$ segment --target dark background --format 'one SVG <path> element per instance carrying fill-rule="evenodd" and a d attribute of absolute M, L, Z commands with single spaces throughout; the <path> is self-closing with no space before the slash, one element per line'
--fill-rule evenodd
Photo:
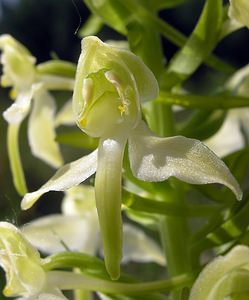
<path fill-rule="evenodd" d="M 78 58 L 80 51 L 80 39 L 77 34 L 78 30 L 84 23 L 90 14 L 82 0 L 42 0 L 38 1 L 32 0 L 0 0 L 0 34 L 6 33 L 10 34 L 26 46 L 40 62 L 48 60 L 52 57 L 56 56 L 64 60 L 68 60 L 77 63 Z M 0 133 L 1 137 L 0 148 L 0 220 L 9 221 L 17 225 L 19 225 L 35 217 L 49 213 L 59 211 L 61 195 L 58 193 L 50 193 L 44 201 L 38 202 L 36 206 L 29 211 L 24 213 L 19 210 L 20 198 L 13 188 L 6 150 L 6 122 L 0 117 Z M 219 44 L 215 52 L 225 60 L 229 62 L 236 67 L 240 67 L 248 63 L 248 55 L 249 37 L 247 29 L 243 29 L 226 38 Z M 187 35 L 192 31 L 201 11 L 204 1 L 202 0 L 186 0 L 185 4 L 179 7 L 161 12 L 159 16 Z M 54 171 L 42 162 L 36 159 L 31 156 L 26 136 L 26 121 L 22 127 L 20 142 L 22 157 L 26 173 L 31 178 L 28 178 L 28 185 L 30 190 L 37 188 L 51 176 Z M 110 39 L 122 39 L 124 38 L 108 27 L 104 27 L 99 34 L 99 37 L 104 40 Z M 203 81 L 207 79 L 209 74 L 205 67 L 197 72 L 194 78 L 200 83 L 196 89 L 198 91 L 205 87 L 205 83 Z M 0 109 L 2 113 L 10 104 L 7 90 L 0 88 Z M 163 45 L 166 57 L 170 59 L 177 49 L 174 45 L 163 39 Z M 76 150 L 75 156 L 80 156 L 80 151 Z M 66 146 L 63 150 L 66 154 L 68 150 Z"/>

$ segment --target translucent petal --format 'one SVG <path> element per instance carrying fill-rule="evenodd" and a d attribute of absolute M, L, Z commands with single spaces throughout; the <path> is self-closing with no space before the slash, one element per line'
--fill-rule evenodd
<path fill-rule="evenodd" d="M 93 186 L 81 184 L 82 185 L 79 185 L 69 189 L 70 190 L 65 191 L 66 194 L 62 202 L 62 211 L 64 215 L 77 216 L 84 216 L 89 213 L 97 215 L 95 199 L 95 193 L 94 188 Z"/>
<path fill-rule="evenodd" d="M 183 181 L 194 184 L 220 183 L 225 185 L 232 190 L 238 199 L 242 199 L 242 192 L 237 182 L 230 172 L 226 165 L 207 147 L 198 140 L 186 138 L 181 136 L 166 138 L 160 138 L 155 136 L 142 121 L 139 126 L 135 129 L 129 139 L 129 154 L 131 166 L 134 176 L 142 180 L 155 182 L 165 180 L 170 177 L 173 176 Z"/>
<path fill-rule="evenodd" d="M 195 282 L 191 291 L 189 300 L 200 300 L 207 299 L 207 300 L 218 299 L 212 297 L 212 293 L 216 290 L 217 285 L 219 285 L 219 281 L 230 272 L 242 268 L 245 270 L 249 270 L 249 248 L 245 246 L 239 245 L 234 248 L 226 255 L 222 257 L 222 256 L 216 258 L 204 268 Z"/>
<path fill-rule="evenodd" d="M 219 156 L 222 157 L 240 149 L 244 148 L 245 142 L 241 131 L 240 120 L 240 115 L 243 116 L 245 110 L 248 110 L 243 108 L 244 109 L 233 109 L 229 111 L 225 121 L 219 131 L 212 136 L 212 137 L 205 141 L 205 144 L 213 151 Z"/>
<path fill-rule="evenodd" d="M 122 50 L 124 51 L 120 51 L 120 56 L 129 69 L 130 71 L 133 75 L 135 79 L 140 97 L 140 101 L 144 102 L 145 101 L 153 100 L 154 99 L 158 96 L 159 90 L 158 84 L 156 79 L 154 75 L 150 69 L 144 64 L 142 60 L 138 57 L 132 54 L 131 52 Z"/>
<path fill-rule="evenodd" d="M 45 284 L 45 273 L 41 266 L 41 260 L 38 251 L 32 247 L 19 230 L 12 224 L 5 222 L 0 222 L 0 264 L 6 274 L 6 285 L 3 291 L 5 296 L 24 296 L 24 297 L 35 294 L 42 290 Z"/>
<path fill-rule="evenodd" d="M 56 134 L 55 131 L 55 124 L 54 120 L 55 116 L 55 105 L 54 100 L 50 94 L 46 90 L 41 89 L 35 93 L 32 112 L 29 119 L 28 129 L 28 133 L 29 143 L 33 155 L 43 160 L 52 166 L 57 168 L 63 164 L 63 160 L 58 145 L 55 141 Z"/>
<path fill-rule="evenodd" d="M 41 187 L 41 188 L 34 192 L 26 194 L 23 199 L 21 205 L 23 209 L 28 209 L 38 200 L 40 196 L 47 192 L 52 191 L 64 191 L 70 188 L 79 184 L 88 178 L 95 173 L 97 166 L 97 149 L 91 153 L 77 160 L 67 164 L 60 168 L 50 180 Z"/>
<path fill-rule="evenodd" d="M 26 90 L 30 88 L 35 79 L 35 70 L 34 66 L 35 62 L 35 59 L 23 45 L 9 35 L 5 34 L 0 36 L 0 49 L 2 50 L 1 61 L 3 68 L 3 75 L 2 79 L 6 82 L 5 86 L 11 86 L 15 88 L 18 92 Z"/>
<path fill-rule="evenodd" d="M 123 255 L 122 262 L 125 263 L 129 261 L 144 262 L 154 262 L 160 265 L 165 265 L 165 258 L 163 253 L 159 246 L 141 230 L 133 226 L 125 224 L 123 228 L 123 237 L 124 241 L 123 248 Z"/>
<path fill-rule="evenodd" d="M 23 226 L 21 230 L 24 235 L 29 241 L 34 246 L 41 251 L 48 254 L 52 254 L 65 251 L 82 251 L 82 252 L 94 255 L 96 253 L 99 237 L 98 233 L 99 229 L 96 210 L 81 217 L 79 216 L 51 215 L 39 218 Z"/>
<path fill-rule="evenodd" d="M 34 94 L 41 86 L 40 84 L 34 84 L 31 88 L 18 93 L 17 97 L 15 101 L 8 109 L 3 112 L 3 116 L 8 123 L 14 123 L 16 124 L 22 122 L 28 113 L 30 109 L 31 101 Z"/>
<path fill-rule="evenodd" d="M 229 79 L 226 84 L 226 88 L 230 90 L 233 94 L 235 91 L 239 94 L 238 95 L 242 96 L 247 97 L 249 92 L 249 64 L 246 65 L 234 73 Z"/>
<path fill-rule="evenodd" d="M 70 99 L 70 100 L 66 102 L 62 108 L 60 110 L 56 116 L 55 123 L 56 127 L 60 126 L 61 125 L 74 125 L 76 124 L 75 119 L 75 117 L 73 113 L 72 106 L 72 99 Z"/>
<path fill-rule="evenodd" d="M 245 26 L 249 28 L 249 4 L 248 0 L 230 0 L 230 4 L 228 14 L 230 18 L 234 19 L 239 22 Z"/>
<path fill-rule="evenodd" d="M 59 295 L 61 296 L 57 295 L 45 293 L 43 293 L 39 295 L 37 299 L 38 300 L 67 300 L 67 298 L 63 295 Z"/>

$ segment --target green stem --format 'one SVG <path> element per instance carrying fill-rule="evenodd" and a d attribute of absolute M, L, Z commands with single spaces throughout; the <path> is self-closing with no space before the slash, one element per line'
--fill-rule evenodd
<path fill-rule="evenodd" d="M 189 230 L 186 217 L 184 216 L 166 216 L 160 218 L 159 229 L 160 235 L 166 258 L 168 272 L 170 276 L 177 276 L 190 271 L 191 270 L 189 248 Z M 155 193 L 158 193 L 162 200 L 169 204 L 180 206 L 184 210 L 185 206 L 184 195 L 180 184 L 172 179 L 168 181 L 173 184 L 175 188 L 171 188 L 169 183 L 155 183 Z M 171 108 L 160 104 L 157 109 L 154 110 L 154 118 L 158 121 L 153 129 L 159 134 L 165 136 L 170 136 L 174 134 L 172 112 Z M 181 291 L 177 290 L 174 290 L 171 295 L 174 300 L 179 300 Z"/>
<path fill-rule="evenodd" d="M 189 108 L 212 109 L 227 109 L 232 108 L 245 107 L 249 106 L 249 98 L 247 97 L 234 96 L 224 95 L 220 95 L 208 96 L 191 94 L 187 95 L 181 95 L 169 93 L 162 91 L 156 101 L 162 103 L 169 105 L 178 105 Z"/>
<path fill-rule="evenodd" d="M 165 216 L 167 217 L 162 217 L 159 226 L 160 234 L 163 245 L 165 250 L 167 261 L 167 265 L 168 271 L 170 276 L 177 276 L 184 273 L 191 271 L 191 266 L 189 246 L 189 230 L 187 220 L 187 218 L 182 216 Z M 184 196 L 181 190 L 180 184 L 176 181 L 174 189 L 165 190 L 165 194 L 170 198 L 170 202 L 174 203 L 180 206 L 184 209 L 185 205 Z M 172 292 L 172 299 L 176 300 L 180 299 L 180 290 Z"/>
<path fill-rule="evenodd" d="M 77 300 L 93 300 L 92 292 L 90 291 L 81 290 L 77 289 L 78 290 L 74 290 L 74 299 Z"/>
<path fill-rule="evenodd" d="M 188 274 L 184 274 L 179 276 L 168 279 L 156 281 L 141 283 L 131 283 L 113 282 L 101 279 L 96 279 L 96 278 L 64 271 L 51 271 L 47 273 L 49 283 L 50 282 L 53 286 L 54 285 L 63 290 L 80 289 L 91 291 L 98 291 L 104 293 L 116 294 L 131 295 L 141 295 L 152 292 L 157 292 L 169 291 L 180 287 L 185 286 L 193 281 L 193 275 Z"/>
<path fill-rule="evenodd" d="M 215 214 L 220 211 L 221 207 L 217 205 L 197 204 L 192 205 L 187 203 L 184 207 L 173 202 L 171 203 L 159 201 L 155 199 L 151 198 L 139 197 L 141 196 L 125 191 L 124 190 L 122 202 L 126 207 L 137 211 L 149 213 L 153 213 L 161 215 L 173 216 L 190 217 L 208 217 Z M 168 194 L 163 197 L 168 198 Z"/>
<path fill-rule="evenodd" d="M 167 23 L 159 18 L 155 15 L 154 15 L 149 11 L 138 3 L 132 0 L 125 0 L 127 1 L 118 0 L 122 5 L 126 7 L 132 13 L 136 12 L 135 16 L 137 16 L 139 21 L 141 19 L 145 19 L 166 38 L 178 47 L 182 47 L 187 41 L 187 37 L 183 34 Z M 207 65 L 215 69 L 228 73 L 233 73 L 235 70 L 235 68 L 214 55 L 210 55 L 205 61 Z"/>
<path fill-rule="evenodd" d="M 93 300 L 93 296 L 91 291 L 80 289 L 75 289 L 73 292 L 74 296 L 74 300 Z M 74 269 L 75 273 L 80 274 L 81 274 L 81 270 L 78 268 L 76 268 Z"/>
<path fill-rule="evenodd" d="M 167 268 L 170 276 L 176 276 L 191 271 L 191 266 L 190 257 L 188 243 L 189 245 L 189 231 L 186 216 L 165 216 L 160 218 L 159 228 L 162 244 L 165 252 L 167 264 Z M 185 205 L 184 196 L 179 182 L 175 182 L 171 179 L 170 182 L 174 184 L 174 188 L 171 188 L 168 183 L 155 183 L 155 193 L 159 194 L 162 200 L 169 205 L 175 205 L 181 207 L 184 211 Z M 156 109 L 154 109 L 152 117 L 156 122 L 151 124 L 153 125 L 152 130 L 161 135 L 166 136 L 174 134 L 171 108 L 163 105 L 158 105 Z M 180 291 L 173 291 L 171 295 L 173 299 L 178 300 L 180 297 Z"/>
<path fill-rule="evenodd" d="M 8 153 L 12 175 L 13 177 L 14 185 L 18 193 L 22 196 L 27 193 L 27 188 L 21 160 L 19 151 L 19 147 L 18 140 L 20 124 L 11 124 L 8 126 L 7 135 L 7 143 Z"/>

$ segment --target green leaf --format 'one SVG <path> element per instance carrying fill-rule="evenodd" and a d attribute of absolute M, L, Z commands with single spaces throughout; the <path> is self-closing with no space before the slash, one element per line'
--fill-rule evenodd
<path fill-rule="evenodd" d="M 249 211 L 249 200 L 248 196 L 244 197 L 243 201 L 239 203 L 237 202 L 233 209 L 234 213 L 230 218 L 215 228 L 214 228 L 202 239 L 198 237 L 195 241 L 196 241 L 193 246 L 193 249 L 198 249 L 198 251 L 210 248 L 215 246 L 219 246 L 231 241 L 232 240 L 237 239 L 245 233 L 249 224 L 249 217 L 248 219 Z"/>
<path fill-rule="evenodd" d="M 145 18 L 149 24 L 163 36 L 174 44 L 179 47 L 183 47 L 187 41 L 187 37 L 172 26 L 155 15 L 154 13 L 142 6 L 137 2 L 133 0 L 125 0 L 127 1 L 119 0 L 115 0 L 123 5 L 124 9 L 127 9 L 132 15 L 135 11 L 134 18 L 139 22 Z M 210 66 L 215 69 L 219 70 L 226 73 L 231 73 L 235 71 L 235 68 L 214 55 L 212 55 L 205 59 L 206 64 Z"/>
<path fill-rule="evenodd" d="M 78 130 L 74 130 L 70 131 L 64 132 L 57 134 L 56 141 L 62 144 L 70 145 L 70 146 L 87 149 L 90 150 L 96 149 L 98 145 L 98 139 L 94 138 L 93 138 L 82 132 Z"/>
<path fill-rule="evenodd" d="M 125 191 L 123 193 L 123 197 L 122 201 L 124 205 L 128 208 L 138 212 L 143 212 L 153 214 L 172 216 L 190 217 L 196 216 L 200 217 L 201 216 L 205 216 L 210 215 L 217 211 L 216 207 L 209 205 L 203 205 L 205 204 L 197 205 L 198 204 L 193 205 L 189 204 L 183 207 L 178 205 L 174 203 L 170 203 L 166 201 L 164 202 L 143 197 Z M 167 199 L 167 195 L 166 197 L 165 201 Z"/>
<path fill-rule="evenodd" d="M 67 269 L 80 268 L 81 272 L 87 275 L 103 279 L 110 282 L 110 278 L 105 268 L 103 261 L 95 257 L 86 254 L 73 252 L 63 252 L 61 253 L 55 254 L 49 257 L 44 260 L 43 268 L 48 271 L 58 269 Z M 169 286 L 174 287 L 180 286 L 184 283 L 192 281 L 192 275 L 188 274 L 184 274 L 183 276 L 175 277 L 168 280 L 164 280 L 156 282 L 151 282 L 152 289 L 156 290 L 157 284 L 159 289 L 163 290 L 162 286 L 169 287 Z M 165 296 L 158 293 L 145 292 L 145 296 L 141 291 L 141 295 L 131 296 L 122 296 L 116 294 L 111 296 L 107 295 L 110 299 L 121 300 L 152 300 L 164 300 L 168 299 Z M 143 283 L 140 284 L 137 280 L 131 277 L 130 275 L 122 274 L 116 282 L 125 283 L 131 283 L 135 288 L 135 282 L 143 286 Z M 142 291 L 144 288 L 141 287 Z"/>
<path fill-rule="evenodd" d="M 182 49 L 173 57 L 166 71 L 161 78 L 161 83 L 162 87 L 168 90 L 184 81 L 192 74 L 196 71 L 196 70 L 208 56 L 212 52 L 218 41 L 219 36 L 222 22 L 222 0 L 207 0 L 206 2 L 199 20 L 193 32 Z"/>
<path fill-rule="evenodd" d="M 161 91 L 159 96 L 156 101 L 162 103 L 169 105 L 179 105 L 188 108 L 212 109 L 224 109 L 244 107 L 249 107 L 249 97 L 233 96 L 225 94 L 217 95 L 207 95 L 185 94 L 175 94 L 163 91 Z"/>

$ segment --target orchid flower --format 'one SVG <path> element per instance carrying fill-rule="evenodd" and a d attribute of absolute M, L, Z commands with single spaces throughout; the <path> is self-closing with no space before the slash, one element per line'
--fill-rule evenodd
<path fill-rule="evenodd" d="M 12 173 L 14 178 L 14 182 L 18 192 L 22 195 L 26 193 L 26 185 L 19 155 L 18 142 L 18 134 L 20 125 L 26 116 L 31 112 L 28 125 L 28 138 L 31 149 L 33 155 L 43 160 L 50 165 L 57 168 L 62 165 L 63 161 L 59 148 L 55 140 L 55 126 L 54 122 L 55 110 L 55 102 L 52 96 L 47 89 L 55 88 L 72 89 L 73 85 L 73 80 L 60 78 L 57 76 L 47 76 L 39 74 L 35 66 L 36 59 L 31 54 L 25 47 L 8 34 L 0 36 L 0 49 L 2 50 L 1 61 L 3 68 L 3 74 L 1 78 L 1 85 L 4 87 L 11 87 L 11 96 L 15 101 L 3 114 L 5 120 L 9 123 L 8 132 L 8 149 Z M 32 111 L 31 110 L 31 100 L 34 100 Z"/>
<path fill-rule="evenodd" d="M 238 199 L 242 199 L 242 193 L 238 184 L 224 163 L 210 150 L 198 140 L 190 139 L 180 136 L 164 138 L 157 137 L 150 130 L 142 119 L 141 108 L 141 102 L 156 99 L 159 90 L 157 82 L 153 74 L 138 57 L 128 51 L 105 44 L 96 37 L 85 37 L 82 43 L 82 50 L 77 69 L 75 87 L 73 98 L 73 109 L 76 121 L 80 129 L 91 136 L 100 138 L 98 149 L 87 155 L 59 169 L 49 181 L 36 191 L 25 195 L 22 201 L 22 208 L 27 209 L 33 205 L 41 195 L 49 191 L 64 191 L 82 182 L 96 172 L 95 183 L 95 194 L 101 233 L 102 234 L 106 268 L 112 278 L 116 280 L 119 276 L 119 267 L 121 258 L 122 240 L 121 193 L 122 164 L 125 147 L 128 141 L 129 158 L 132 171 L 135 177 L 141 180 L 158 182 L 163 181 L 173 176 L 185 182 L 198 184 L 217 183 L 224 184 L 232 190 Z"/>
<path fill-rule="evenodd" d="M 206 266 L 202 271 L 195 282 L 192 288 L 190 295 L 189 300 L 239 300 L 248 299 L 249 295 L 249 249 L 247 246 L 239 245 L 234 247 L 231 251 L 224 256 L 217 257 Z"/>
<path fill-rule="evenodd" d="M 48 279 L 48 275 L 42 267 L 42 260 L 37 250 L 29 243 L 18 229 L 12 224 L 5 222 L 0 222 L 0 264 L 6 273 L 6 285 L 2 293 L 7 297 L 21 297 L 22 300 L 67 300 L 56 286 L 51 285 Z"/>
<path fill-rule="evenodd" d="M 248 139 L 249 135 L 249 108 L 236 108 L 234 109 L 230 109 L 228 112 L 225 120 L 218 132 L 212 136 L 212 137 L 205 141 L 206 145 L 211 149 L 218 155 L 222 157 L 231 153 L 235 151 L 242 149 L 245 145 L 245 141 L 244 134 Z M 242 68 L 233 74 L 226 84 L 226 89 L 240 96 L 247 97 L 249 92 L 249 65 L 247 65 Z"/>
<path fill-rule="evenodd" d="M 99 232 L 100 232 L 95 202 L 94 187 L 85 185 L 79 185 L 66 191 L 62 203 L 62 214 L 52 215 L 42 217 L 30 222 L 23 226 L 22 231 L 24 235 L 31 243 L 34 247 L 47 254 L 52 254 L 67 250 L 74 251 L 81 251 L 90 255 L 94 255 L 102 251 Z M 163 252 L 153 240 L 146 236 L 144 232 L 136 227 L 125 223 L 124 228 L 124 241 L 122 262 L 125 263 L 132 260 L 139 262 L 155 262 L 161 265 L 165 265 L 165 260 Z"/>
<path fill-rule="evenodd" d="M 233 19 L 239 23 L 249 28 L 249 2 L 246 0 L 230 0 L 230 4 L 228 14 L 231 19 Z"/>

